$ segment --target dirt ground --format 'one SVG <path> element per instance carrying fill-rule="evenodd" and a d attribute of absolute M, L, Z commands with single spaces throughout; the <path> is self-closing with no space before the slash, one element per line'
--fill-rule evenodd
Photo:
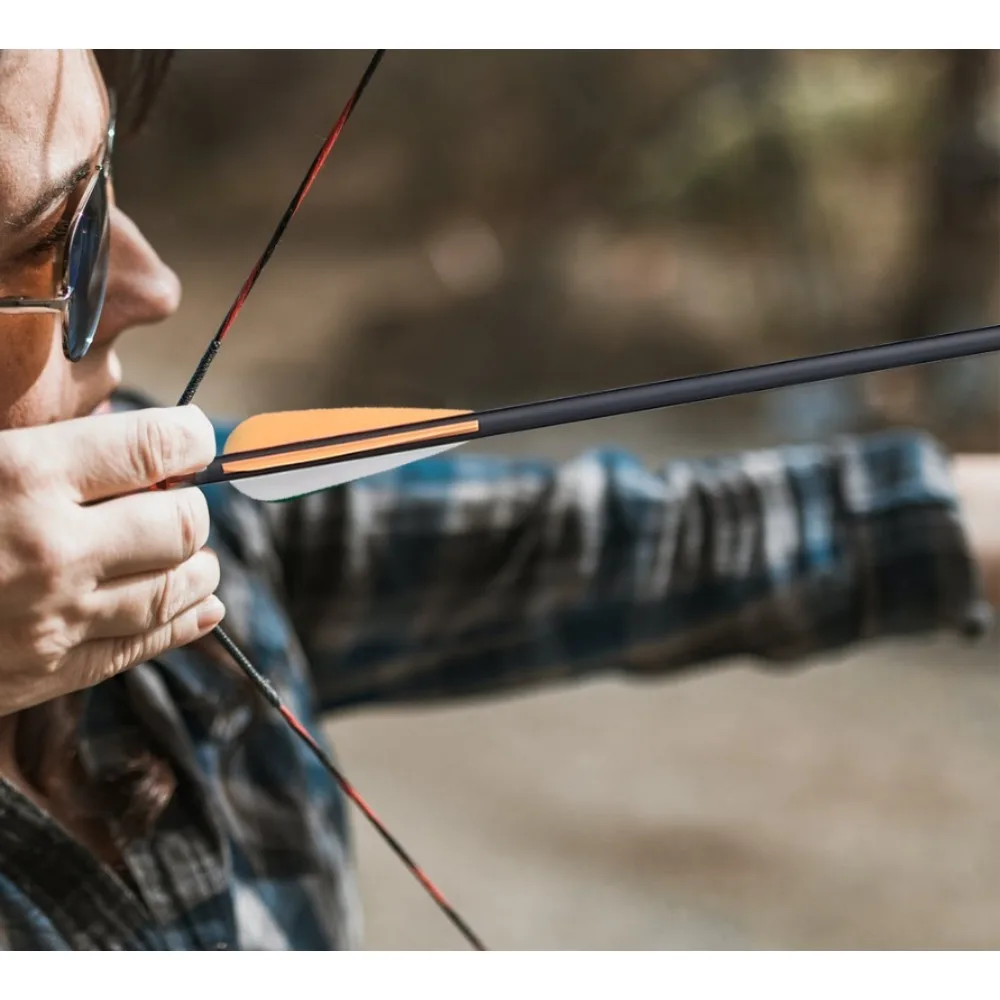
<path fill-rule="evenodd" d="M 683 682 L 639 686 L 611 681 L 441 710 L 373 711 L 328 722 L 346 771 L 491 947 L 508 949 L 995 948 L 1000 942 L 1000 646 L 995 638 L 974 649 L 943 639 L 881 647 L 815 664 L 789 676 L 768 676 L 739 663 Z M 396 216 L 378 212 L 398 150 L 363 121 L 394 120 L 386 103 L 415 63 L 400 56 L 353 121 L 306 218 L 278 251 L 198 396 L 207 412 L 238 416 L 273 408 L 368 402 L 450 406 L 512 401 L 716 366 L 715 356 L 678 358 L 679 341 L 632 336 L 621 321 L 629 303 L 686 295 L 693 309 L 720 310 L 717 328 L 738 328 L 714 290 L 736 287 L 734 266 L 705 254 L 696 272 L 675 256 L 661 267 L 650 244 L 629 244 L 614 258 L 587 255 L 587 239 L 572 245 L 565 287 L 582 289 L 571 309 L 536 294 L 547 263 L 526 265 L 490 292 L 491 268 L 509 267 L 482 226 L 420 223 L 406 240 L 387 238 Z M 163 119 L 165 130 L 197 96 L 233 145 L 230 158 L 199 152 L 193 131 L 184 175 L 175 161 L 152 164 L 129 207 L 186 283 L 182 311 L 162 328 L 130 337 L 121 350 L 130 379 L 170 402 L 177 396 L 320 141 L 314 104 L 275 98 L 252 112 L 285 130 L 277 140 L 241 142 L 248 125 L 230 117 L 242 92 L 224 72 L 209 88 L 198 63 Z M 747 404 L 737 403 L 563 429 L 504 441 L 503 448 L 566 457 L 585 447 L 615 441 L 651 458 L 774 442 L 780 432 Z M 355 825 L 370 949 L 452 949 L 464 943 L 358 816 Z M 351 63 L 326 88 L 320 124 L 339 107 L 355 69 Z M 499 180 L 465 192 L 470 202 L 513 188 L 514 168 Z M 574 330 L 575 317 L 587 319 L 587 339 L 545 339 L 548 329 Z M 756 343 L 753 330 L 724 347 L 734 359 Z M 434 210 L 449 218 L 448 183 Z M 602 137 L 591 127 L 577 161 Z M 766 282 L 750 273 L 748 303 Z M 127 161 L 120 175 L 123 201 L 130 187 Z M 441 87 L 457 105 L 468 91 Z M 404 137 L 411 147 L 423 141 L 412 126 Z M 451 149 L 451 135 L 442 125 L 439 145 Z M 648 328 L 668 329 L 657 312 Z M 562 164 L 553 183 L 574 175 Z M 499 233 L 505 248 L 518 238 Z"/>

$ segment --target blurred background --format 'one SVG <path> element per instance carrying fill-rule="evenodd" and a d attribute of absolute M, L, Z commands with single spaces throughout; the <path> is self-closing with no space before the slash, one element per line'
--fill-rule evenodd
<path fill-rule="evenodd" d="M 209 413 L 237 417 L 268 409 L 356 404 L 472 407 L 513 402 L 992 323 L 1000 318 L 1000 56 L 994 52 L 389 52 L 198 394 Z M 739 664 L 675 684 L 634 686 L 612 681 L 445 709 L 389 710 L 330 720 L 329 729 L 348 772 L 487 941 L 496 948 L 991 948 L 1000 946 L 1000 648 L 994 638 L 973 650 L 947 638 L 884 646 L 773 678 Z M 185 301 L 176 318 L 123 344 L 128 380 L 171 403 L 178 395 L 370 57 L 367 52 L 179 52 L 147 130 L 116 154 L 118 199 L 184 281 Z M 496 443 L 492 449 L 567 458 L 592 445 L 622 444 L 652 461 L 890 426 L 922 426 L 960 450 L 1000 450 L 1000 366 L 995 356 L 530 434 Z M 370 948 L 459 948 L 457 936 L 359 818 L 356 827 Z"/>

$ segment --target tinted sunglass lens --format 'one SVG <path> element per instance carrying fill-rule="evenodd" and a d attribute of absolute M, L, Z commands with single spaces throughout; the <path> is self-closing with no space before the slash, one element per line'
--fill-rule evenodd
<path fill-rule="evenodd" d="M 106 178 L 102 172 L 90 194 L 68 249 L 69 269 L 68 281 L 72 291 L 68 309 L 66 337 L 66 353 L 71 361 L 79 361 L 86 353 L 94 339 L 103 306 L 107 284 L 109 257 L 109 222 Z"/>

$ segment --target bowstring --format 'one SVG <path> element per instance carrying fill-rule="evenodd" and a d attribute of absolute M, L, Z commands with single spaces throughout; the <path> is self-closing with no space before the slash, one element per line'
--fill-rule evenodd
<path fill-rule="evenodd" d="M 353 802 L 393 852 L 472 947 L 480 951 L 487 950 L 483 942 L 398 840 L 388 829 L 315 738 L 282 700 L 273 685 L 261 674 L 228 634 L 219 626 L 211 633 L 260 694 L 281 716 L 287 725 L 308 748 L 349 799 Z M 375 52 L 342 112 L 313 161 L 265 247 L 196 367 L 178 402 L 178 406 L 190 404 L 229 331 L 292 219 L 298 211 L 383 57 L 385 50 Z"/>
<path fill-rule="evenodd" d="M 377 50 L 328 136 L 314 159 L 294 196 L 291 200 L 263 252 L 252 269 L 210 343 L 205 351 L 181 396 L 178 405 L 185 405 L 190 403 L 218 352 L 224 339 L 281 239 L 288 225 L 297 212 L 326 161 L 328 156 L 368 85 L 386 50 Z"/>

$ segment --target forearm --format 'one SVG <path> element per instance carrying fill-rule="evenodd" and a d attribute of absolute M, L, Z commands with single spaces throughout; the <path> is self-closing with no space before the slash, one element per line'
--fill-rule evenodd
<path fill-rule="evenodd" d="M 587 456 L 563 466 L 500 460 L 431 460 L 419 471 L 356 483 L 343 492 L 287 504 L 277 518 L 293 613 L 315 668 L 321 700 L 328 708 L 369 701 L 435 699 L 525 687 L 610 669 L 665 674 L 744 655 L 774 661 L 797 660 L 866 639 L 962 628 L 977 612 L 977 578 L 956 508 L 947 461 L 930 441 L 919 436 L 895 435 L 819 446 L 746 453 L 725 459 L 669 463 L 657 474 L 625 455 Z"/>

